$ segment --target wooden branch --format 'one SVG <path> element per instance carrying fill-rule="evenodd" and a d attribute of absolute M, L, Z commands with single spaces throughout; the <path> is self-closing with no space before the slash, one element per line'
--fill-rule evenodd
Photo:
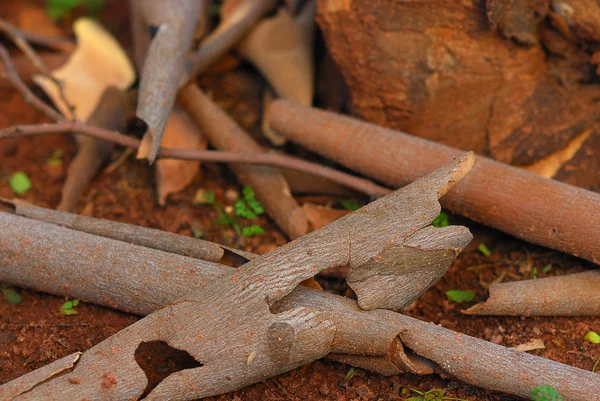
<path fill-rule="evenodd" d="M 258 20 L 275 8 L 277 4 L 277 0 L 242 0 L 242 3 L 236 9 L 234 13 L 222 21 L 220 25 L 208 36 L 202 41 L 199 48 L 192 56 L 192 71 L 187 74 L 182 80 L 180 86 L 184 86 L 194 77 L 203 73 L 213 64 L 234 47 L 247 35 Z"/>
<path fill-rule="evenodd" d="M 406 371 L 425 375 L 441 369 L 471 384 L 526 397 L 531 389 L 539 384 L 551 383 L 565 399 L 576 400 L 583 392 L 598 389 L 598 377 L 592 373 L 483 341 L 385 310 L 362 311 L 353 300 L 311 289 L 299 287 L 272 307 L 276 313 L 300 307 L 318 311 L 335 324 L 336 332 L 331 348 L 332 358 L 384 374 L 398 374 Z M 108 305 L 101 291 L 112 290 L 111 306 L 141 314 L 147 314 L 176 300 L 180 294 L 201 286 L 214 278 L 212 269 L 232 269 L 211 263 L 199 264 L 187 259 L 183 269 L 174 269 L 159 262 L 168 258 L 154 259 L 163 252 L 155 251 L 155 255 L 146 254 L 135 261 L 104 273 L 99 267 L 112 265 L 114 254 L 127 255 L 130 245 L 120 241 L 114 241 L 113 252 L 99 252 L 94 255 L 94 264 L 98 269 L 84 270 L 76 263 L 63 262 L 62 258 L 69 260 L 79 246 L 67 248 L 48 257 L 43 252 L 45 247 L 60 246 L 55 238 L 62 238 L 68 231 L 75 242 L 80 238 L 94 249 L 102 239 L 96 238 L 94 242 L 88 242 L 96 236 L 77 233 L 69 229 L 14 216 L 19 221 L 13 226 L 14 233 L 41 252 L 20 252 L 19 266 L 27 271 L 22 275 L 28 279 L 26 287 L 38 289 L 47 283 L 40 271 L 54 272 L 54 277 L 68 277 L 86 274 L 92 280 L 74 279 L 72 285 L 50 288 L 46 290 L 60 295 L 90 300 L 90 295 L 101 304 Z M 40 374 L 44 370 L 51 372 L 65 371 L 56 367 L 63 359 L 34 372 L 40 379 L 31 378 L 32 373 L 0 387 L 0 394 L 19 394 L 8 390 L 34 382 L 29 388 L 55 374 Z M 9 277 L 13 268 L 0 269 L 0 281 L 18 285 L 23 283 L 12 282 Z M 135 298 L 138 302 L 132 302 L 130 294 L 141 294 L 148 284 L 152 289 L 152 296 Z M 4 214 L 0 214 L 1 233 L 0 242 L 6 236 L 11 238 L 13 231 L 5 231 Z M 440 343 L 434 339 L 429 342 L 423 336 L 432 334 L 448 343 Z M 105 275 L 111 278 L 111 286 L 105 289 L 103 284 Z M 153 283 L 144 280 L 148 277 L 164 277 Z M 438 360 L 438 366 L 423 357 Z M 0 258 L 9 256 L 5 247 Z M 40 224 L 39 229 L 31 230 L 27 229 Z M 456 358 L 460 355 L 469 355 L 469 358 Z M 405 343 L 398 341 L 398 333 Z M 477 355 L 470 355 L 475 347 Z M 47 240 L 56 241 L 46 245 Z M 478 359 L 470 365 L 474 357 Z M 18 228 L 23 224 L 24 231 Z"/>
<path fill-rule="evenodd" d="M 214 151 L 189 150 L 165 148 L 159 148 L 159 157 L 186 160 L 200 160 L 206 162 L 253 164 L 287 168 L 322 177 L 346 186 L 373 197 L 378 197 L 390 193 L 391 191 L 368 180 L 350 175 L 336 170 L 287 155 L 275 153 L 245 153 Z M 62 122 L 64 123 L 50 124 L 18 125 L 0 130 L 0 140 L 3 139 L 57 133 L 75 133 L 113 142 L 123 146 L 137 149 L 140 145 L 140 141 L 134 138 L 115 131 L 111 131 L 77 122 Z"/>
<path fill-rule="evenodd" d="M 351 268 L 363 266 L 384 249 L 391 239 L 404 236 L 409 239 L 429 225 L 439 210 L 439 203 L 433 211 L 429 202 L 421 202 L 421 194 L 427 199 L 440 193 L 457 178 L 456 172 L 469 160 L 468 156 L 444 167 L 442 171 L 427 178 L 443 178 L 424 194 L 420 185 L 397 191 L 364 207 L 357 211 L 276 250 L 255 259 L 191 291 L 178 300 L 160 309 L 85 352 L 73 370 L 35 385 L 22 397 L 41 400 L 54 398 L 67 399 L 87 397 L 93 398 L 100 387 L 104 397 L 138 399 L 146 385 L 145 374 L 134 358 L 135 351 L 142 342 L 165 341 L 172 347 L 186 351 L 203 366 L 171 374 L 148 393 L 145 400 L 192 399 L 228 392 L 286 371 L 326 355 L 333 349 L 335 325 L 321 313 L 305 307 L 293 308 L 274 315 L 268 308 L 293 291 L 301 281 L 310 278 L 323 269 L 332 265 L 349 264 Z M 0 268 L 14 271 L 15 255 L 21 260 L 35 251 L 20 239 L 30 231 L 21 229 L 19 234 L 8 237 L 8 244 L 4 251 L 7 255 Z M 446 271 L 454 257 L 429 262 L 428 269 Z M 379 274 L 389 274 L 399 269 L 388 259 L 389 272 L 382 268 L 384 257 L 379 257 Z M 20 218 L 9 214 L 2 217 L 7 229 L 16 226 L 14 220 Z M 414 260 L 395 274 L 405 275 L 420 264 Z M 439 246 L 453 249 L 458 239 L 454 238 Z M 455 234 L 469 240 L 468 230 Z M 102 387 L 107 374 L 111 377 L 110 385 Z M 47 233 L 50 227 L 38 231 L 39 236 Z"/>
<path fill-rule="evenodd" d="M 220 260 L 223 255 L 223 248 L 214 243 L 160 230 L 101 219 L 42 208 L 17 199 L 9 200 L 0 198 L 0 205 L 7 207 L 16 214 L 22 216 L 59 225 L 68 228 L 90 234 L 163 251 L 192 258 L 215 262 Z"/>
<path fill-rule="evenodd" d="M 477 304 L 466 310 L 462 313 L 477 315 L 541 316 L 600 316 L 600 271 L 588 271 L 579 273 L 533 280 L 527 280 L 493 284 L 489 287 L 489 298 L 484 302 Z"/>
<path fill-rule="evenodd" d="M 301 207 L 292 196 L 291 191 L 283 176 L 277 169 L 258 166 L 243 166 L 234 164 L 230 166 L 240 182 L 244 185 L 252 186 L 258 199 L 264 207 L 266 212 L 292 240 L 300 237 L 308 232 L 308 222 Z M 219 150 L 244 153 L 263 153 L 263 149 L 231 118 L 218 106 L 213 102 L 194 84 L 191 84 L 180 90 L 178 100 L 198 125 L 211 144 Z"/>
<path fill-rule="evenodd" d="M 0 18 L 0 31 L 6 35 L 32 60 L 36 58 L 37 56 L 29 44 L 30 43 L 36 44 L 45 47 L 65 52 L 69 52 L 73 50 L 75 46 L 73 41 L 69 38 L 54 36 L 46 36 L 31 32 L 24 31 L 7 22 L 6 20 Z M 38 68 L 44 65 L 44 62 L 39 63 L 34 60 L 34 64 L 38 64 Z"/>
<path fill-rule="evenodd" d="M 202 9 L 207 6 L 207 2 L 196 0 L 179 0 L 166 2 L 159 0 L 133 0 L 132 11 L 136 19 L 134 27 L 134 35 L 146 35 L 143 39 L 137 38 L 133 41 L 138 46 L 142 46 L 150 39 L 148 48 L 135 49 L 137 54 L 145 54 L 143 68 L 141 73 L 138 103 L 136 114 L 147 126 L 147 131 L 138 150 L 137 158 L 147 158 L 151 164 L 156 159 L 165 126 L 174 104 L 177 88 L 186 64 L 193 37 Z"/>
<path fill-rule="evenodd" d="M 56 210 L 71 212 L 74 208 L 90 182 L 95 176 L 114 147 L 113 143 L 85 136 L 77 136 L 78 152 L 68 167 L 67 176 L 61 191 L 61 200 Z M 109 87 L 102 96 L 95 110 L 87 121 L 89 125 L 98 126 L 110 130 L 122 130 L 126 127 L 127 105 L 127 94 L 114 87 Z"/>
<path fill-rule="evenodd" d="M 600 212 L 600 194 L 595 193 L 542 177 L 477 155 L 475 166 L 468 178 L 457 185 L 442 201 L 442 205 L 452 211 L 530 242 L 568 253 L 600 264 Z M 425 174 L 451 158 L 461 154 L 460 150 L 350 118 L 319 110 L 298 106 L 282 100 L 276 100 L 271 107 L 271 120 L 273 128 L 287 138 L 339 163 L 395 187 L 403 185 Z"/>
<path fill-rule="evenodd" d="M 62 115 L 49 106 L 35 95 L 33 93 L 22 80 L 14 67 L 7 49 L 2 45 L 0 45 L 0 56 L 7 70 L 1 75 L 11 83 L 24 98 L 25 102 L 29 104 L 52 120 L 57 121 L 64 121 L 65 119 Z"/>

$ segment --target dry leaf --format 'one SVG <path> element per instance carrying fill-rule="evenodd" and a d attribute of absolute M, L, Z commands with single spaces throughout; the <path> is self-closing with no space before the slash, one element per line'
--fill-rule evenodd
<path fill-rule="evenodd" d="M 158 195 L 159 204 L 164 205 L 169 194 L 179 192 L 190 184 L 199 170 L 200 162 L 171 159 L 161 159 L 156 162 L 156 184 Z M 207 146 L 207 142 L 203 137 L 198 127 L 182 109 L 175 107 L 169 117 L 161 142 L 162 147 L 181 149 L 187 149 L 204 150 Z"/>
<path fill-rule="evenodd" d="M 127 56 L 116 39 L 94 20 L 84 18 L 76 21 L 73 27 L 77 41 L 77 46 L 68 62 L 59 69 L 52 71 L 53 77 L 63 82 L 65 95 L 70 103 L 75 107 L 74 114 L 75 119 L 79 121 L 86 121 L 94 110 L 104 91 L 111 85 L 123 90 L 127 88 L 135 81 L 135 72 Z M 55 84 L 47 78 L 37 74 L 33 79 L 46 93 L 65 116 L 71 116 L 70 110 L 61 98 L 59 91 Z"/>
<path fill-rule="evenodd" d="M 535 339 L 530 341 L 516 346 L 512 348 L 518 351 L 524 352 L 529 351 L 540 349 L 544 349 L 546 348 L 544 343 L 543 340 L 539 339 Z"/>
<path fill-rule="evenodd" d="M 350 211 L 346 210 L 335 209 L 309 203 L 303 203 L 303 209 L 305 214 L 311 226 L 312 230 L 318 229 L 350 213 Z"/>
<path fill-rule="evenodd" d="M 314 62 L 313 58 L 314 18 L 316 7 L 315 1 L 311 1 L 294 20 L 285 8 L 280 8 L 275 16 L 263 20 L 254 28 L 243 42 L 237 48 L 239 52 L 259 69 L 280 96 L 302 105 L 311 105 L 314 91 Z"/>

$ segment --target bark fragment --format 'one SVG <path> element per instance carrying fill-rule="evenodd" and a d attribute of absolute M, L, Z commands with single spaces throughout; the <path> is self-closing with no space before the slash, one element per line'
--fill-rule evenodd
<path fill-rule="evenodd" d="M 194 34 L 202 8 L 207 6 L 207 2 L 196 0 L 179 0 L 166 2 L 158 0 L 132 0 L 132 23 L 136 55 L 136 60 L 144 60 L 140 78 L 140 88 L 136 114 L 147 126 L 147 131 L 142 140 L 137 157 L 146 159 L 153 163 L 157 155 L 164 129 L 174 104 L 178 86 L 184 70 Z"/>
<path fill-rule="evenodd" d="M 472 172 L 443 198 L 442 205 L 452 211 L 530 242 L 568 253 L 600 264 L 600 214 L 595 212 L 600 208 L 600 194 L 595 193 L 552 180 L 545 179 L 535 174 L 500 163 L 478 155 Z M 442 165 L 445 161 L 462 153 L 460 150 L 336 114 L 299 106 L 283 100 L 276 100 L 271 108 L 271 120 L 274 128 L 289 139 L 339 163 L 395 187 L 406 184 Z"/>
<path fill-rule="evenodd" d="M 600 271 L 588 271 L 586 272 L 533 280 L 517 281 L 490 285 L 489 296 L 485 302 L 477 304 L 462 312 L 474 315 L 544 316 L 600 316 Z"/>

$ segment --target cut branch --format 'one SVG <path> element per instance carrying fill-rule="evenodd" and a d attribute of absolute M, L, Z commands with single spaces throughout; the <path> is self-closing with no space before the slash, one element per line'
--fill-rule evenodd
<path fill-rule="evenodd" d="M 257 198 L 262 203 L 266 212 L 287 235 L 292 239 L 300 237 L 308 232 L 308 222 L 302 208 L 293 197 L 290 189 L 282 174 L 277 169 L 258 166 L 250 166 L 232 165 L 231 168 L 241 183 L 253 187 Z M 213 102 L 193 83 L 181 89 L 178 99 L 190 115 L 196 122 L 212 145 L 219 150 L 244 153 L 264 153 L 263 149 L 231 118 Z"/>
<path fill-rule="evenodd" d="M 477 315 L 543 316 L 600 316 L 600 271 L 588 271 L 586 272 L 533 280 L 527 280 L 496 284 L 492 284 L 489 289 L 489 297 L 485 302 L 477 304 L 466 310 L 462 313 Z"/>
<path fill-rule="evenodd" d="M 470 176 L 453 188 L 443 200 L 442 205 L 452 211 L 530 242 L 568 253 L 600 264 L 600 203 L 600 194 L 541 177 L 535 174 L 497 162 L 478 155 Z M 276 100 L 271 107 L 271 122 L 274 129 L 287 138 L 339 163 L 395 187 L 408 183 L 441 165 L 450 158 L 462 154 L 460 150 L 364 122 L 332 113 L 296 105 L 283 100 Z"/>
<path fill-rule="evenodd" d="M 391 193 L 389 189 L 378 185 L 368 180 L 350 175 L 333 169 L 290 156 L 276 153 L 246 153 L 159 148 L 159 157 L 186 160 L 200 160 L 205 162 L 228 163 L 257 164 L 291 169 L 322 177 L 346 186 L 373 197 L 379 197 Z M 115 131 L 111 131 L 77 122 L 64 122 L 53 124 L 18 125 L 0 130 L 0 139 L 4 139 L 56 133 L 75 133 L 113 142 L 122 146 L 137 149 L 140 145 L 140 141 L 134 138 Z"/>

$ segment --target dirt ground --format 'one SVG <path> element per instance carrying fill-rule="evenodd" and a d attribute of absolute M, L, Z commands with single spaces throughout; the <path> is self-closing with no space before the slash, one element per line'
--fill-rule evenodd
<path fill-rule="evenodd" d="M 600 356 L 600 346 L 582 341 L 587 330 L 600 331 L 600 318 L 557 318 L 479 317 L 463 315 L 460 310 L 486 298 L 486 285 L 505 273 L 504 281 L 531 278 L 533 268 L 537 267 L 539 278 L 575 272 L 592 267 L 589 263 L 522 242 L 497 232 L 451 216 L 451 223 L 465 224 L 472 228 L 475 236 L 472 246 L 462 253 L 446 275 L 404 312 L 408 315 L 506 346 L 514 346 L 536 339 L 543 339 L 546 349 L 531 352 L 537 355 L 588 370 Z M 197 188 L 215 190 L 218 200 L 225 204 L 224 190 L 240 188 L 225 166 L 205 164 L 193 184 L 181 193 L 171 196 L 165 207 L 159 207 L 154 189 L 153 169 L 131 157 L 111 173 L 102 172 L 84 195 L 76 211 L 97 217 L 157 228 L 185 235 L 191 235 L 192 225 L 202 227 L 207 240 L 243 246 L 248 251 L 263 253 L 285 243 L 285 236 L 270 222 L 264 219 L 265 234 L 238 242 L 232 230 L 225 230 L 218 224 L 216 212 L 209 206 L 195 206 L 192 201 Z M 58 311 L 65 299 L 19 288 L 23 302 L 12 306 L 0 300 L 0 385 L 71 353 L 85 350 L 136 321 L 139 317 L 84 303 L 78 307 L 80 315 L 64 316 Z M 425 391 L 436 388 L 445 390 L 447 396 L 468 400 L 509 401 L 517 398 L 483 390 L 438 375 L 424 376 L 407 375 L 385 377 L 358 369 L 352 378 L 344 380 L 351 367 L 325 359 L 239 391 L 213 398 L 217 400 L 398 400 L 409 398 L 401 393 L 404 387 Z M 0 197 L 14 198 L 7 181 L 14 171 L 24 171 L 31 179 L 34 187 L 22 197 L 41 206 L 53 207 L 57 205 L 67 166 L 77 148 L 69 136 L 49 135 L 0 142 Z M 242 64 L 228 74 L 204 78 L 200 84 L 209 88 L 215 98 L 240 124 L 254 133 L 258 132 L 259 103 L 262 80 Z M 43 122 L 43 118 L 23 102 L 20 96 L 3 84 L 0 88 L 0 127 L 23 123 Z M 467 304 L 457 304 L 446 300 L 445 291 L 450 289 L 470 289 L 476 293 L 475 301 Z M 168 374 L 174 363 L 171 356 L 146 360 L 159 376 Z M 317 278 L 324 288 L 341 294 L 352 295 L 342 280 L 328 278 Z M 56 149 L 64 152 L 63 166 L 48 166 L 46 160 Z M 475 247 L 484 241 L 493 253 L 488 257 L 481 255 Z M 334 203 L 338 198 L 318 197 L 321 203 Z M 553 266 L 548 274 L 539 273 L 541 267 L 549 264 Z M 124 149 L 113 151 L 112 160 L 117 159 Z"/>

